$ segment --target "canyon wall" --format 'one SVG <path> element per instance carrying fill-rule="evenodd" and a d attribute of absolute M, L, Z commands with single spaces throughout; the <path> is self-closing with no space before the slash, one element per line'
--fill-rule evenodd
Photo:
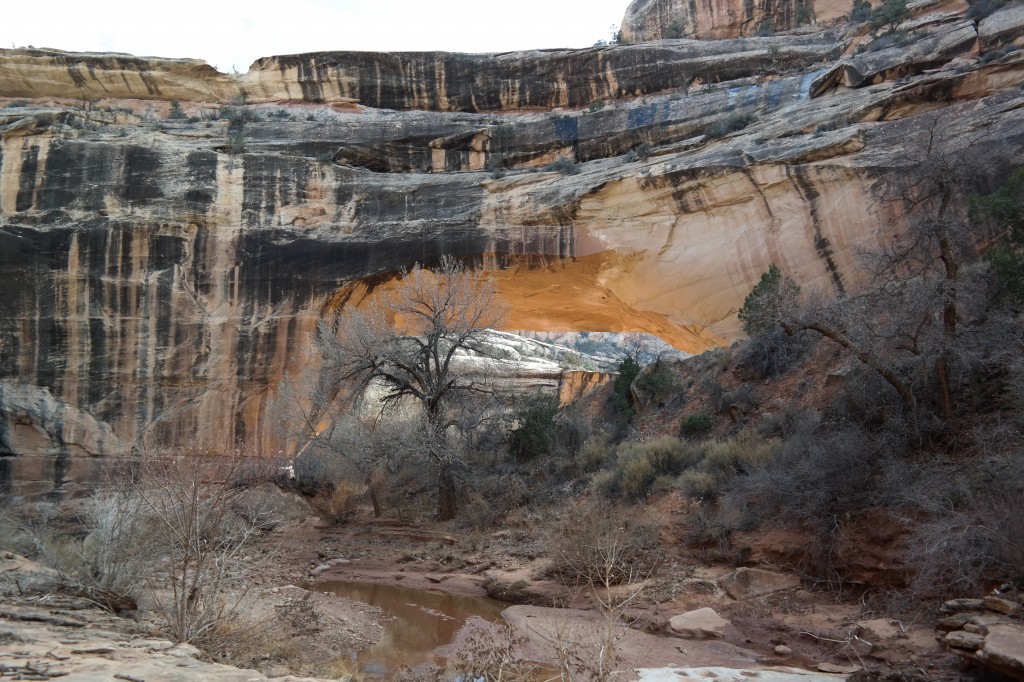
<path fill-rule="evenodd" d="M 853 0 L 633 0 L 627 8 L 620 25 L 620 41 L 631 44 L 653 41 L 687 38 L 718 39 L 771 34 L 794 29 L 810 31 L 819 26 L 830 26 L 846 18 L 852 10 Z M 916 0 L 908 5 L 917 12 L 961 12 L 967 8 L 966 0 Z M 882 2 L 869 0 L 869 5 L 878 6 Z"/>
<path fill-rule="evenodd" d="M 885 242 L 900 226 L 895 208 L 878 200 L 878 187 L 911 174 L 925 152 L 978 155 L 989 163 L 981 190 L 1024 161 L 1024 57 L 1001 49 L 1023 33 L 1012 11 L 977 25 L 954 14 L 919 23 L 913 45 L 856 53 L 857 32 L 838 29 L 807 35 L 489 55 L 323 53 L 262 59 L 246 75 L 223 75 L 196 61 L 0 49 L 0 452 L 46 458 L 39 475 L 58 482 L 90 456 L 181 450 L 271 454 L 287 450 L 269 403 L 276 385 L 304 364 L 309 332 L 324 310 L 358 303 L 394 282 L 401 269 L 452 254 L 488 269 L 511 306 L 507 329 L 647 331 L 689 352 L 727 343 L 740 333 L 734 313 L 762 272 L 775 262 L 807 286 L 833 293 L 854 290 L 864 277 L 858 255 Z M 9 479 L 30 460 L 13 457 L 0 470 Z M 979 47 L 998 56 L 980 61 Z"/>

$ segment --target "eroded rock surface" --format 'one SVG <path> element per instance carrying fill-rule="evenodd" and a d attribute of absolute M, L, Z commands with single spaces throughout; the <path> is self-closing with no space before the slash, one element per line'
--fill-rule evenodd
<path fill-rule="evenodd" d="M 746 36 L 789 29 L 814 22 L 830 22 L 850 12 L 850 4 L 836 0 L 784 0 L 780 2 L 723 0 L 635 0 L 628 6 L 620 26 L 620 38 L 630 44 L 645 41 L 691 37 L 706 39 Z"/>

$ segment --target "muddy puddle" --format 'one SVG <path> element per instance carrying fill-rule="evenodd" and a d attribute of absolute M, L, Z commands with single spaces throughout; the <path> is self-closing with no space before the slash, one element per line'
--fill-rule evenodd
<path fill-rule="evenodd" d="M 400 586 L 327 581 L 318 584 L 317 589 L 323 592 L 329 592 L 381 608 L 384 614 L 385 635 L 376 645 L 359 653 L 355 660 L 348 663 L 357 668 L 362 678 L 379 679 L 391 679 L 402 664 L 411 667 L 426 663 L 446 664 L 444 657 L 437 655 L 435 650 L 452 642 L 457 632 L 470 617 L 476 616 L 492 622 L 499 622 L 501 612 L 508 604 L 485 598 L 476 598 Z"/>

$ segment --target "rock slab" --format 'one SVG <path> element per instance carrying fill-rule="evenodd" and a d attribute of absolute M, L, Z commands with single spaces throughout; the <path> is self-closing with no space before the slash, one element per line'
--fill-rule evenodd
<path fill-rule="evenodd" d="M 724 638 L 730 622 L 722 617 L 710 607 L 704 607 L 669 618 L 668 629 L 674 634 L 685 639 L 701 639 Z"/>
<path fill-rule="evenodd" d="M 783 590 L 799 588 L 800 582 L 798 577 L 792 575 L 751 568 L 740 568 L 735 571 L 722 577 L 718 582 L 731 598 L 742 600 L 762 596 Z"/>
<path fill-rule="evenodd" d="M 1024 625 L 1013 623 L 992 626 L 984 640 L 984 647 L 977 653 L 977 658 L 984 664 L 1007 676 L 1020 680 L 1024 680 Z"/>

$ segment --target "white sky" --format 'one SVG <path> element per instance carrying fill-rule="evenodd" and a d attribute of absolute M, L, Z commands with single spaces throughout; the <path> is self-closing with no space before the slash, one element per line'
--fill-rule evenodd
<path fill-rule="evenodd" d="M 65 0 L 30 2 L 10 0 L 0 14 L 0 47 L 27 46 L 55 48 L 70 51 L 114 51 L 148 56 L 200 58 L 228 73 L 234 68 L 243 73 L 257 57 L 327 50 L 495 52 L 536 48 L 583 47 L 610 36 L 610 25 L 619 24 L 630 0 L 279 0 L 275 2 L 222 0 Z"/>

